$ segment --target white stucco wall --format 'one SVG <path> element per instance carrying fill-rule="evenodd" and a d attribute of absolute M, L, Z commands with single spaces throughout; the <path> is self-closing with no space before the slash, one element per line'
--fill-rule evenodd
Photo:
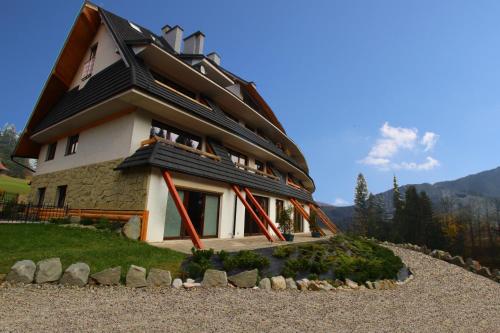
<path fill-rule="evenodd" d="M 111 35 L 104 24 L 101 24 L 88 50 L 83 59 L 70 87 L 72 89 L 79 85 L 81 89 L 89 80 L 82 81 L 82 74 L 84 66 L 90 57 L 90 47 L 97 44 L 96 56 L 93 68 L 92 75 L 94 75 L 110 65 L 121 59 L 121 57 L 117 52 L 117 47 Z"/>
<path fill-rule="evenodd" d="M 53 160 L 45 161 L 48 147 L 48 144 L 42 146 L 39 156 L 36 175 L 107 161 L 127 157 L 139 147 L 140 141 L 148 138 L 149 132 L 149 126 L 145 129 L 144 121 L 144 116 L 137 112 L 134 112 L 111 121 L 89 129 L 79 133 L 79 139 L 77 153 L 65 156 L 66 147 L 68 139 L 67 137 L 58 140 L 55 156 Z"/>

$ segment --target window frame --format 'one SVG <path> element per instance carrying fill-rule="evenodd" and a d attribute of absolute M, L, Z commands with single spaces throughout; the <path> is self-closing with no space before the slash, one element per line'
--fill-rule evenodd
<path fill-rule="evenodd" d="M 54 160 L 56 151 L 57 149 L 57 142 L 52 142 L 54 143 L 50 143 L 47 147 L 47 150 L 45 160 L 46 161 Z"/>
<path fill-rule="evenodd" d="M 66 185 L 58 185 L 56 189 L 56 193 L 55 206 L 59 208 L 63 208 L 65 204 L 67 195 L 67 190 L 68 186 Z M 62 199 L 62 203 L 61 200 L 61 193 L 63 194 Z"/>
<path fill-rule="evenodd" d="M 74 134 L 76 135 L 69 136 L 67 139 L 66 149 L 65 152 L 65 156 L 73 155 L 76 154 L 76 153 L 78 149 L 79 138 L 79 134 Z M 74 141 L 75 139 L 76 137 L 76 141 Z"/>
<path fill-rule="evenodd" d="M 235 150 L 229 149 L 227 150 L 230 158 L 233 163 L 238 163 L 243 165 L 248 166 L 248 161 L 249 163 L 248 156 Z M 242 167 L 235 164 L 235 166 L 241 169 L 246 169 Z M 233 156 L 237 158 L 238 160 L 239 161 L 235 161 L 233 160 Z M 245 163 L 241 163 L 241 159 L 243 158 Z"/>
<path fill-rule="evenodd" d="M 41 187 L 37 188 L 37 206 L 42 206 L 44 202 L 45 198 L 46 191 L 46 187 Z"/>
<path fill-rule="evenodd" d="M 164 139 L 174 142 L 189 146 L 184 143 L 176 141 L 179 137 L 183 136 L 193 141 L 198 142 L 198 145 L 195 147 L 191 145 L 192 148 L 202 151 L 203 145 L 203 137 L 191 133 L 166 124 L 159 121 L 152 119 L 151 126 L 150 137 L 156 136 L 154 133 L 154 128 L 159 128 L 161 133 L 161 131 L 166 131 Z M 175 139 L 172 139 L 172 134 L 178 135 Z M 163 137 L 162 135 L 158 135 L 158 136 Z"/>

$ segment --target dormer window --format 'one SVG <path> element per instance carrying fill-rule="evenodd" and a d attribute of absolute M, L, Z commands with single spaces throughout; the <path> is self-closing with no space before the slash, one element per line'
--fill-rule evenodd
<path fill-rule="evenodd" d="M 82 81 L 84 81 L 91 77 L 92 75 L 93 67 L 95 62 L 97 47 L 97 43 L 90 48 L 90 54 L 89 58 L 85 64 L 83 69 L 82 76 Z"/>

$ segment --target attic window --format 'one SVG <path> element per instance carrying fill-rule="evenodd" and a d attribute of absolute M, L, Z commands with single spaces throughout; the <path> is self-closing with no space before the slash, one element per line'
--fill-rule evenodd
<path fill-rule="evenodd" d="M 90 49 L 90 53 L 89 58 L 84 65 L 83 71 L 82 72 L 82 76 L 81 80 L 84 81 L 93 75 L 92 74 L 92 73 L 95 61 L 97 49 L 98 44 L 94 44 Z"/>
<path fill-rule="evenodd" d="M 137 26 L 131 22 L 129 20 L 129 25 L 137 31 L 141 33 L 142 33 L 141 29 Z"/>

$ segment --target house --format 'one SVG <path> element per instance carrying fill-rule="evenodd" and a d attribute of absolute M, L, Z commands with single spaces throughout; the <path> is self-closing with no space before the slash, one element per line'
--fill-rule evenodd
<path fill-rule="evenodd" d="M 13 155 L 39 159 L 32 181 L 31 201 L 44 201 L 58 206 L 69 205 L 72 214 L 90 217 L 105 216 L 114 219 L 126 219 L 133 214 L 142 217 L 141 239 L 151 242 L 190 237 L 196 246 L 201 247 L 206 237 L 233 238 L 264 233 L 270 241 L 283 238 L 275 225 L 277 216 L 286 206 L 294 206 L 294 232 L 308 232 L 309 211 L 314 208 L 333 232 L 334 227 L 318 209 L 312 196 L 315 187 L 304 156 L 258 91 L 255 84 L 232 73 L 221 65 L 221 57 L 215 52 L 205 55 L 204 44 L 205 36 L 200 30 L 183 38 L 184 32 L 181 27 L 165 25 L 158 34 L 86 1 L 80 11 L 21 136 Z"/>

